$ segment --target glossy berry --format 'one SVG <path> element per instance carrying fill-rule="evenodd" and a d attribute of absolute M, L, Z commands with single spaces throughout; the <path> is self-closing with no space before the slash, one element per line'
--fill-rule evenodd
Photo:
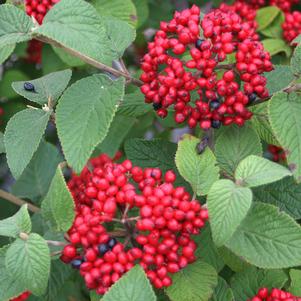
<path fill-rule="evenodd" d="M 257 295 L 252 298 L 247 300 L 248 301 L 301 301 L 301 297 L 297 297 L 292 295 L 291 293 L 278 289 L 275 288 L 270 290 L 267 288 L 262 288 L 258 291 Z"/>
<path fill-rule="evenodd" d="M 257 97 L 256 93 L 253 93 L 249 95 L 248 96 L 249 103 L 253 103 L 256 99 Z"/>
<path fill-rule="evenodd" d="M 33 84 L 29 82 L 25 82 L 24 84 L 24 88 L 26 91 L 35 92 L 35 88 Z"/>
<path fill-rule="evenodd" d="M 98 246 L 98 250 L 101 256 L 102 255 L 103 255 L 110 250 L 110 246 L 109 248 L 108 244 L 101 244 Z"/>
<path fill-rule="evenodd" d="M 114 249 L 112 248 L 117 244 L 117 240 L 114 238 L 110 238 L 110 239 L 107 244 L 107 245 L 110 249 Z"/>
<path fill-rule="evenodd" d="M 211 125 L 213 129 L 214 128 L 216 129 L 220 128 L 222 123 L 218 120 L 213 120 Z"/>
<path fill-rule="evenodd" d="M 79 269 L 83 261 L 80 259 L 75 259 L 71 261 L 71 266 L 75 269 Z"/>
<path fill-rule="evenodd" d="M 9 300 L 12 301 L 24 301 L 28 299 L 30 297 L 31 293 L 28 291 L 24 292 L 22 294 L 15 298 Z"/>

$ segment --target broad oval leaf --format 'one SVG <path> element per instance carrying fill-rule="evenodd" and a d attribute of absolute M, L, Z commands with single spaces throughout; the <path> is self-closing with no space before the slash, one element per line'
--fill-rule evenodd
<path fill-rule="evenodd" d="M 223 179 L 214 183 L 211 188 L 208 195 L 207 202 L 210 219 L 210 223 L 214 241 L 217 246 L 222 246 L 225 242 L 229 240 L 235 231 L 247 214 L 252 204 L 252 191 L 246 187 L 239 187 L 229 180 Z"/>
<path fill-rule="evenodd" d="M 176 155 L 175 161 L 178 169 L 183 178 L 190 183 L 194 192 L 198 195 L 204 195 L 208 194 L 210 188 L 215 181 L 219 179 L 219 169 L 217 166 L 216 158 L 208 146 L 202 154 L 197 154 L 197 145 L 200 141 L 199 139 L 190 135 L 185 135 L 182 139 L 178 144 L 178 149 Z"/>
<path fill-rule="evenodd" d="M 292 72 L 296 75 L 301 75 L 301 45 L 299 45 L 296 47 L 291 60 L 291 64 Z"/>
<path fill-rule="evenodd" d="M 277 207 L 261 203 L 255 203 L 250 211 L 230 240 L 225 245 L 237 255 L 242 257 L 248 262 L 261 268 L 286 268 L 301 265 L 301 228 L 288 214 L 279 211 Z"/>
<path fill-rule="evenodd" d="M 62 71 L 54 72 L 40 78 L 34 80 L 28 81 L 13 82 L 12 86 L 15 91 L 20 95 L 31 101 L 35 102 L 41 105 L 49 103 L 53 106 L 66 88 L 71 78 L 72 73 L 73 72 L 69 69 Z M 35 92 L 31 92 L 24 89 L 24 82 L 29 82 L 35 86 Z"/>
<path fill-rule="evenodd" d="M 13 175 L 16 179 L 21 176 L 21 175 L 33 156 L 39 145 L 47 125 L 51 112 L 51 111 L 46 112 L 39 109 L 26 109 L 14 115 L 7 124 L 4 136 L 4 141 L 8 163 L 8 164 Z"/>
<path fill-rule="evenodd" d="M 301 279 L 301 270 L 293 269 L 291 269 L 289 273 L 291 281 L 291 284 L 289 290 L 293 295 L 297 296 L 301 296 L 301 285 L 300 287 Z"/>
<path fill-rule="evenodd" d="M 256 19 L 258 26 L 257 30 L 260 31 L 268 27 L 278 15 L 279 14 L 281 14 L 281 10 L 275 6 L 270 6 L 262 8 L 258 10 L 257 9 Z"/>
<path fill-rule="evenodd" d="M 10 44 L 0 47 L 0 64 L 1 64 L 11 55 L 15 48 L 15 44 Z"/>
<path fill-rule="evenodd" d="M 189 265 L 177 273 L 173 274 L 172 279 L 174 284 L 165 290 L 169 298 L 173 301 L 206 301 L 213 295 L 213 290 L 217 284 L 217 274 L 215 270 L 211 266 L 206 263 L 200 261 L 196 261 L 195 263 Z"/>
<path fill-rule="evenodd" d="M 267 159 L 252 155 L 246 158 L 240 162 L 235 172 L 236 182 L 241 185 L 251 187 L 263 185 L 274 182 L 283 178 L 287 176 L 292 176 L 291 172 L 286 168 L 279 164 L 272 162 Z"/>
<path fill-rule="evenodd" d="M 72 224 L 75 216 L 74 203 L 72 196 L 66 184 L 60 167 L 58 167 L 55 174 L 54 178 L 53 178 L 48 192 L 45 198 L 42 203 L 42 213 L 45 219 L 51 222 L 51 224 L 55 231 L 61 231 L 63 232 L 68 231 Z"/>
<path fill-rule="evenodd" d="M 215 289 L 213 295 L 213 297 L 209 300 L 212 301 L 234 301 L 234 296 L 232 290 L 225 280 L 223 278 L 219 277 L 218 280 L 218 284 Z"/>
<path fill-rule="evenodd" d="M 297 182 L 301 183 L 301 121 L 300 117 L 301 113 L 301 98 L 298 94 L 294 93 L 287 94 L 287 93 L 282 92 L 274 95 L 270 101 L 269 106 L 269 119 L 274 133 L 281 146 L 284 148 L 286 155 L 289 167 L 293 174 Z"/>
<path fill-rule="evenodd" d="M 10 276 L 14 277 L 35 295 L 41 295 L 46 291 L 50 269 L 50 253 L 46 241 L 42 237 L 37 234 L 30 234 L 27 240 L 17 239 L 8 249 L 6 255 L 5 262 L 7 270 Z"/>
<path fill-rule="evenodd" d="M 118 300 L 127 301 L 139 300 L 148 301 L 155 301 L 156 297 L 151 285 L 145 273 L 141 267 L 137 265 L 124 275 L 119 281 L 114 284 L 104 296 L 101 300 L 104 301 L 114 301 Z"/>
<path fill-rule="evenodd" d="M 56 114 L 56 121 L 59 138 L 62 144 L 63 150 L 68 163 L 73 167 L 76 172 L 80 172 L 88 160 L 97 145 L 103 141 L 108 131 L 118 106 L 118 103 L 123 99 L 124 91 L 124 78 L 113 81 L 108 77 L 104 75 L 94 75 L 89 77 L 81 79 L 68 88 L 62 96 L 57 107 Z"/>

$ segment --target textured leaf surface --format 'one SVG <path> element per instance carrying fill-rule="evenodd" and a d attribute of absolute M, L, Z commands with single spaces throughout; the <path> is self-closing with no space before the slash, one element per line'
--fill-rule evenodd
<path fill-rule="evenodd" d="M 275 94 L 270 101 L 269 108 L 269 117 L 271 125 L 272 125 L 273 131 L 281 145 L 285 151 L 290 170 L 292 171 L 297 182 L 301 182 L 301 121 L 300 117 L 301 113 L 301 97 L 295 93 L 288 94 L 283 92 Z"/>
<path fill-rule="evenodd" d="M 285 283 L 288 279 L 286 273 L 281 270 L 261 270 L 254 267 L 251 267 L 239 273 L 236 273 L 231 280 L 231 287 L 233 291 L 235 297 L 235 301 L 245 301 L 255 296 L 260 288 L 265 287 L 270 289 L 275 288 L 282 288 Z"/>
<path fill-rule="evenodd" d="M 216 158 L 221 169 L 225 170 L 229 175 L 233 176 L 236 168 L 240 161 L 247 157 L 249 155 L 262 155 L 262 148 L 259 136 L 258 135 L 255 130 L 247 126 L 241 128 L 235 127 L 227 127 L 219 136 L 216 142 L 215 148 L 215 152 Z"/>
<path fill-rule="evenodd" d="M 4 142 L 4 135 L 1 131 L 0 134 L 0 154 L 5 153 L 6 152 Z"/>
<path fill-rule="evenodd" d="M 220 256 L 224 262 L 232 271 L 236 272 L 240 272 L 244 270 L 249 267 L 250 267 L 250 264 L 245 261 L 242 257 L 236 255 L 226 247 L 222 247 L 218 249 L 218 251 Z"/>
<path fill-rule="evenodd" d="M 235 172 L 235 176 L 236 180 L 246 186 L 251 187 L 263 185 L 274 182 L 283 178 L 287 176 L 291 176 L 291 172 L 286 168 L 279 164 L 272 162 L 267 159 L 252 155 L 246 158 L 240 162 Z"/>
<path fill-rule="evenodd" d="M 54 72 L 35 80 L 27 81 L 34 85 L 35 89 L 35 92 L 26 91 L 24 88 L 25 81 L 13 82 L 12 86 L 15 91 L 19 94 L 31 101 L 35 102 L 41 105 L 46 104 L 50 102 L 54 104 L 66 88 L 71 78 L 72 72 L 70 69 L 62 71 Z"/>
<path fill-rule="evenodd" d="M 216 165 L 216 159 L 214 155 L 211 150 L 207 147 L 205 151 L 201 154 L 198 154 L 196 149 L 199 142 L 200 142 L 198 138 L 189 135 L 185 135 L 183 139 L 178 143 L 178 148 L 175 161 L 178 169 L 183 178 L 190 183 L 192 187 L 194 192 L 198 195 L 204 195 L 208 194 L 209 190 L 213 183 L 219 179 L 219 169 Z"/>
<path fill-rule="evenodd" d="M 132 26 L 136 26 L 137 24 L 137 15 L 136 8 L 132 1 L 130 0 L 93 0 L 94 6 L 101 16 L 110 16 L 120 20 L 125 21 L 132 25 Z"/>
<path fill-rule="evenodd" d="M 56 231 L 60 231 L 64 232 L 68 230 L 72 225 L 75 216 L 74 203 L 71 193 L 67 187 L 60 167 L 58 167 L 54 177 L 52 181 L 48 192 L 45 198 L 42 203 L 42 213 L 45 219 L 51 222 L 52 226 Z"/>
<path fill-rule="evenodd" d="M 58 134 L 62 145 L 65 156 L 69 164 L 74 168 L 76 172 L 80 172 L 91 155 L 96 146 L 101 143 L 107 134 L 110 125 L 117 109 L 118 102 L 122 100 L 124 93 L 124 79 L 121 78 L 115 81 L 110 80 L 106 75 L 94 75 L 78 81 L 66 90 L 60 100 L 56 112 L 56 122 L 58 130 Z"/>
<path fill-rule="evenodd" d="M 285 268 L 301 265 L 301 228 L 288 214 L 279 211 L 277 207 L 261 203 L 255 203 L 250 211 L 230 240 L 225 245 L 236 254 L 243 257 L 248 262 L 261 268 Z"/>
<path fill-rule="evenodd" d="M 31 222 L 27 207 L 27 205 L 23 205 L 16 214 L 10 217 L 3 220 L 0 220 L 0 236 L 17 237 L 22 232 L 29 233 L 31 230 Z"/>
<path fill-rule="evenodd" d="M 47 112 L 37 109 L 26 109 L 14 115 L 8 123 L 5 131 L 4 140 L 8 164 L 13 175 L 17 179 L 21 175 L 33 156 L 39 145 L 47 125 L 51 112 L 52 111 Z"/>
<path fill-rule="evenodd" d="M 218 280 L 218 284 L 215 289 L 213 295 L 213 296 L 211 299 L 211 301 L 234 301 L 234 297 L 233 293 L 231 289 L 227 283 L 223 278 L 219 277 Z"/>
<path fill-rule="evenodd" d="M 50 256 L 48 247 L 46 241 L 42 237 L 37 234 L 30 234 L 27 240 L 18 239 L 8 248 L 5 260 L 6 267 L 11 277 L 14 277 L 28 289 L 36 295 L 40 295 L 44 293 L 47 287 L 50 268 Z"/>
<path fill-rule="evenodd" d="M 206 263 L 199 261 L 189 265 L 184 269 L 176 273 L 172 277 L 173 285 L 169 287 L 165 290 L 169 298 L 173 301 L 206 301 L 210 298 L 213 293 L 213 290 L 217 284 L 217 275 L 215 270 L 211 266 Z"/>
<path fill-rule="evenodd" d="M 34 155 L 32 159 L 22 174 L 12 187 L 13 194 L 23 198 L 25 197 L 31 199 L 31 200 L 40 197 L 45 196 L 48 191 L 51 181 L 55 173 L 56 169 L 58 165 L 63 159 L 56 147 L 49 143 L 42 141 L 38 149 Z"/>
<path fill-rule="evenodd" d="M 296 47 L 291 60 L 291 64 L 292 72 L 296 75 L 300 75 L 301 73 L 301 45 L 299 45 Z"/>
<path fill-rule="evenodd" d="M 207 202 L 210 219 L 210 223 L 214 241 L 217 246 L 222 246 L 225 242 L 229 240 L 235 231 L 247 214 L 252 204 L 252 192 L 249 188 L 243 187 L 239 187 L 229 180 L 223 179 L 214 183 L 211 188 L 208 195 Z"/>
<path fill-rule="evenodd" d="M 147 301 L 155 301 L 156 297 L 151 285 L 145 273 L 139 265 L 137 265 L 128 272 L 115 284 L 114 284 L 101 300 L 104 301 L 114 301 L 118 300 L 127 301 L 138 301 L 142 300 Z"/>
<path fill-rule="evenodd" d="M 5 4 L 0 6 L 0 49 L 4 46 L 14 44 L 14 43 L 26 41 L 31 39 L 30 29 L 34 26 L 29 16 L 27 16 L 25 12 L 12 5 Z"/>
<path fill-rule="evenodd" d="M 286 53 L 284 54 L 288 57 L 290 57 L 292 51 L 289 45 L 283 40 L 281 36 L 280 37 L 268 39 L 263 40 L 262 43 L 266 52 L 267 50 L 271 55 L 272 56 L 281 53 Z"/>
<path fill-rule="evenodd" d="M 58 3 L 48 12 L 43 21 L 43 24 L 35 32 L 36 34 L 41 35 L 56 41 L 58 44 L 73 50 L 78 53 L 96 60 L 103 63 L 111 63 L 112 59 L 113 59 L 110 47 L 110 42 L 108 39 L 104 23 L 92 5 L 83 0 L 63 0 Z"/>
<path fill-rule="evenodd" d="M 300 286 L 301 280 L 301 270 L 291 269 L 289 273 L 291 281 L 290 289 L 289 290 L 293 295 L 297 296 L 301 296 L 301 284 Z"/>
<path fill-rule="evenodd" d="M 11 55 L 15 48 L 15 44 L 7 44 L 9 45 L 1 46 L 0 49 L 0 64 L 1 64 Z"/>
<path fill-rule="evenodd" d="M 271 184 L 258 187 L 253 190 L 254 200 L 260 202 L 269 203 L 276 206 L 281 210 L 284 211 L 296 219 L 301 219 L 301 184 L 296 184 L 293 178 L 286 177 L 286 178 Z"/>

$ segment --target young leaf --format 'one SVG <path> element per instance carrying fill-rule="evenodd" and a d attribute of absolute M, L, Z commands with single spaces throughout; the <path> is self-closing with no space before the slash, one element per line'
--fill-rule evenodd
<path fill-rule="evenodd" d="M 40 78 L 34 80 L 28 81 L 35 86 L 35 92 L 28 91 L 24 89 L 24 83 L 27 81 L 13 82 L 12 86 L 15 91 L 20 95 L 31 101 L 32 101 L 41 105 L 46 104 L 50 102 L 53 106 L 61 95 L 66 88 L 71 78 L 72 73 L 73 72 L 69 69 L 62 71 L 54 72 Z"/>
<path fill-rule="evenodd" d="M 247 214 L 252 204 L 252 191 L 246 187 L 239 187 L 229 180 L 223 179 L 214 183 L 211 188 L 208 195 L 207 202 L 210 219 L 210 223 L 215 244 L 219 247 L 229 240 L 235 231 Z"/>
<path fill-rule="evenodd" d="M 101 300 L 104 301 L 114 301 L 118 300 L 127 301 L 139 300 L 148 301 L 155 301 L 156 297 L 151 285 L 145 273 L 141 267 L 137 265 L 128 272 L 115 284 L 114 284 Z"/>
<path fill-rule="evenodd" d="M 16 45 L 14 44 L 9 44 L 7 45 L 1 46 L 0 49 L 0 64 L 1 64 L 11 55 L 14 50 Z"/>
<path fill-rule="evenodd" d="M 132 2 L 131 0 L 103 0 L 99 1 L 97 0 L 93 0 L 92 4 L 93 3 L 96 9 L 101 16 L 110 16 L 123 21 L 127 22 L 131 25 L 135 27 L 137 24 L 137 14 L 135 6 Z"/>
<path fill-rule="evenodd" d="M 70 49 L 79 56 L 91 58 L 103 63 L 111 64 L 113 58 L 110 47 L 110 42 L 108 39 L 104 23 L 92 5 L 83 0 L 61 0 L 46 15 L 41 26 L 34 33 L 55 41 L 59 45 Z"/>
<path fill-rule="evenodd" d="M 301 183 L 301 119 L 299 118 L 301 113 L 301 98 L 298 94 L 294 93 L 289 94 L 282 92 L 283 93 L 278 93 L 271 98 L 269 105 L 269 119 L 274 133 L 277 139 L 285 151 L 290 170 L 292 171 L 295 178 L 297 182 Z"/>
<path fill-rule="evenodd" d="M 46 112 L 39 109 L 26 109 L 14 115 L 7 124 L 4 136 L 4 141 L 8 163 L 8 164 L 13 175 L 16 179 L 19 178 L 33 156 L 39 145 L 47 125 L 51 112 L 51 111 Z"/>
<path fill-rule="evenodd" d="M 65 156 L 69 164 L 73 167 L 76 172 L 80 172 L 91 155 L 96 146 L 103 141 L 108 132 L 111 123 L 117 109 L 118 102 L 122 100 L 124 93 L 124 78 L 113 81 L 106 76 L 98 74 L 79 80 L 65 91 L 59 102 L 56 112 L 56 121 L 59 138 L 61 142 Z"/>
<path fill-rule="evenodd" d="M 22 198 L 28 198 L 32 200 L 37 198 L 44 197 L 48 191 L 51 181 L 55 173 L 58 164 L 62 161 L 62 157 L 57 148 L 53 145 L 42 140 L 42 141 L 32 159 L 22 174 L 12 187 L 13 194 L 18 196 Z"/>
<path fill-rule="evenodd" d="M 33 26 L 33 24 L 29 16 L 27 16 L 25 12 L 18 8 L 13 5 L 6 4 L 2 4 L 0 7 L 0 48 L 5 46 L 14 44 L 14 43 L 26 41 L 31 39 L 31 35 L 30 31 Z"/>
<path fill-rule="evenodd" d="M 296 184 L 293 178 L 287 177 L 279 181 L 266 185 L 254 188 L 253 190 L 254 200 L 255 201 L 267 203 L 277 206 L 282 211 L 284 211 L 290 215 L 295 219 L 301 219 L 301 184 Z"/>
<path fill-rule="evenodd" d="M 262 8 L 258 10 L 257 9 L 256 19 L 258 26 L 257 30 L 260 31 L 268 27 L 272 22 L 278 15 L 279 14 L 281 14 L 281 10 L 275 6 L 269 6 L 267 7 Z"/>
<path fill-rule="evenodd" d="M 258 135 L 255 130 L 247 126 L 240 128 L 236 126 L 232 126 L 226 128 L 218 137 L 215 146 L 215 155 L 221 169 L 225 170 L 229 175 L 233 176 L 234 172 L 240 161 L 247 157 L 249 155 L 262 155 L 262 148 L 259 136 Z"/>
<path fill-rule="evenodd" d="M 252 155 L 246 158 L 240 162 L 235 172 L 235 176 L 237 183 L 241 183 L 243 185 L 250 187 L 254 187 L 274 182 L 283 178 L 287 176 L 292 176 L 291 172 L 286 168 L 279 164 L 272 162 L 267 159 Z"/>
<path fill-rule="evenodd" d="M 15 278 L 10 276 L 5 266 L 5 257 L 7 250 L 10 246 L 8 245 L 1 248 L 0 249 L 0 300 L 6 301 L 10 300 L 15 297 L 19 296 L 20 294 L 26 290 L 26 287 Z"/>
<path fill-rule="evenodd" d="M 60 167 L 58 167 L 54 177 L 52 181 L 48 192 L 45 198 L 42 203 L 42 213 L 45 219 L 50 221 L 55 231 L 60 231 L 64 232 L 68 230 L 72 225 L 74 218 L 75 214 L 74 207 L 74 202 L 71 193 L 67 187 Z"/>
<path fill-rule="evenodd" d="M 196 261 L 195 263 L 189 265 L 177 273 L 173 274 L 172 279 L 174 284 L 165 290 L 169 298 L 173 301 L 206 301 L 210 298 L 213 293 L 213 290 L 217 284 L 217 273 L 211 266 L 206 263 L 200 261 Z"/>
<path fill-rule="evenodd" d="M 301 265 L 301 228 L 288 214 L 279 211 L 277 207 L 261 203 L 255 203 L 250 211 L 230 240 L 225 245 L 237 255 L 242 257 L 248 262 L 261 268 L 286 268 Z"/>
<path fill-rule="evenodd" d="M 185 135 L 181 141 L 179 142 L 175 160 L 178 169 L 183 178 L 190 183 L 192 187 L 194 192 L 198 195 L 204 195 L 208 194 L 209 190 L 213 183 L 219 179 L 219 169 L 216 165 L 216 158 L 208 146 L 202 154 L 197 154 L 197 144 L 200 142 L 198 138 L 189 135 Z"/>
<path fill-rule="evenodd" d="M 235 301 L 245 301 L 255 296 L 260 288 L 265 287 L 270 289 L 275 288 L 282 288 L 285 283 L 287 282 L 288 278 L 285 272 L 281 270 L 261 270 L 254 267 L 251 267 L 239 273 L 236 273 L 231 280 L 231 287 L 234 293 Z"/>
<path fill-rule="evenodd" d="M 296 75 L 300 76 L 301 74 L 301 45 L 299 45 L 296 47 L 291 60 L 291 64 L 292 72 Z"/>
<path fill-rule="evenodd" d="M 293 295 L 297 296 L 301 296 L 301 284 L 300 286 L 301 280 L 301 270 L 293 269 L 291 269 L 289 273 L 290 274 L 291 284 L 289 290 Z"/>
<path fill-rule="evenodd" d="M 215 289 L 212 298 L 211 297 L 210 301 L 234 301 L 234 296 L 232 290 L 227 283 L 223 278 L 219 277 L 218 280 L 218 284 Z"/>
<path fill-rule="evenodd" d="M 10 217 L 3 220 L 0 220 L 0 236 L 5 236 L 12 237 L 16 238 L 21 232 L 30 233 L 31 229 L 31 222 L 29 214 L 27 209 L 27 205 L 23 205 L 16 214 Z"/>
<path fill-rule="evenodd" d="M 6 255 L 5 262 L 7 270 L 10 276 L 13 277 L 21 283 L 35 295 L 40 295 L 44 293 L 47 287 L 50 268 L 50 256 L 49 249 L 45 240 L 37 234 L 29 234 L 28 240 L 17 239 L 8 249 Z"/>

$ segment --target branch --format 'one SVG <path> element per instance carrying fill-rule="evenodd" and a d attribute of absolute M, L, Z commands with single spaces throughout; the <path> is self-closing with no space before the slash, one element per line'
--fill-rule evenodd
<path fill-rule="evenodd" d="M 143 82 L 138 79 L 131 77 L 131 75 L 126 73 L 127 72 L 116 70 L 116 69 L 106 65 L 96 60 L 77 51 L 67 47 L 58 42 L 47 37 L 41 36 L 42 35 L 37 35 L 36 34 L 35 39 L 45 43 L 50 44 L 54 46 L 62 49 L 66 52 L 80 59 L 86 63 L 96 68 L 101 70 L 112 74 L 118 77 L 123 77 L 127 79 L 129 83 L 131 83 L 139 87 L 142 86 Z"/>
<path fill-rule="evenodd" d="M 36 213 L 40 211 L 40 208 L 37 207 L 15 196 L 10 193 L 7 192 L 1 189 L 0 190 L 0 197 L 10 202 L 19 206 L 26 204 L 28 205 L 28 209 L 33 212 Z"/>
<path fill-rule="evenodd" d="M 297 83 L 297 84 L 291 86 L 283 90 L 285 92 L 290 93 L 295 92 L 301 90 L 301 83 Z"/>
<path fill-rule="evenodd" d="M 48 241 L 46 241 L 48 245 L 57 246 L 65 246 L 68 244 L 64 242 L 58 241 L 46 240 Z"/>

